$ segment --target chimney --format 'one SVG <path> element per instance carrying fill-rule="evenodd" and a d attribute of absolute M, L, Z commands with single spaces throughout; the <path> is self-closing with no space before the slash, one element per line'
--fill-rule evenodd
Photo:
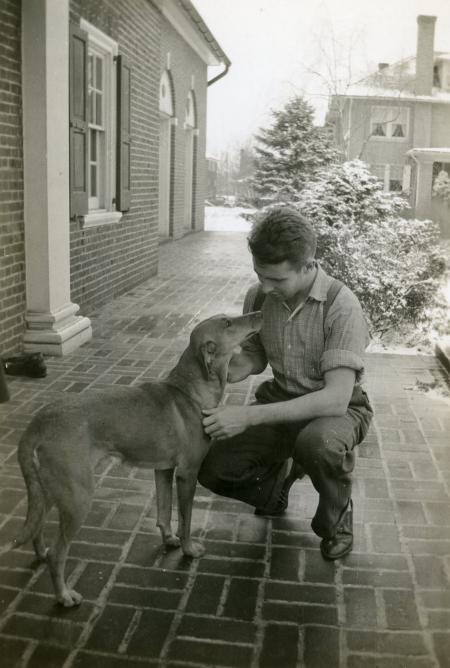
<path fill-rule="evenodd" d="M 433 82 L 434 52 L 434 36 L 436 17 L 434 16 L 418 15 L 417 20 L 418 26 L 416 60 L 416 76 L 415 93 L 418 95 L 431 95 Z"/>

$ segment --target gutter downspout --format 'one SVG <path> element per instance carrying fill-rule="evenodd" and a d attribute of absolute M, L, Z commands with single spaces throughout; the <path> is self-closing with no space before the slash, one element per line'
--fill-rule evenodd
<path fill-rule="evenodd" d="M 227 74 L 230 68 L 231 63 L 225 62 L 225 68 L 223 71 L 207 82 L 207 87 L 208 87 L 223 77 Z"/>

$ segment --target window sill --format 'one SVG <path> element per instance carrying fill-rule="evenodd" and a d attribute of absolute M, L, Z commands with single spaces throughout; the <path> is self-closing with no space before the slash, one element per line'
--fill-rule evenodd
<path fill-rule="evenodd" d="M 386 142 L 392 142 L 396 143 L 405 142 L 409 139 L 406 137 L 394 137 L 384 136 L 370 135 L 370 140 Z"/>
<path fill-rule="evenodd" d="M 83 217 L 83 228 L 89 228 L 96 227 L 107 224 L 113 224 L 119 222 L 123 216 L 122 212 L 112 211 L 102 211 L 100 212 L 90 213 L 84 216 Z"/>

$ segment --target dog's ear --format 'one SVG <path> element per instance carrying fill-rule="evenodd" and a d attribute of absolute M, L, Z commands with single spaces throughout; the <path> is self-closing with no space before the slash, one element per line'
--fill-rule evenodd
<path fill-rule="evenodd" d="M 202 364 L 202 368 L 205 374 L 207 381 L 210 377 L 211 373 L 211 367 L 215 357 L 217 346 L 214 341 L 210 341 L 201 344 L 199 349 L 200 353 L 200 357 Z"/>

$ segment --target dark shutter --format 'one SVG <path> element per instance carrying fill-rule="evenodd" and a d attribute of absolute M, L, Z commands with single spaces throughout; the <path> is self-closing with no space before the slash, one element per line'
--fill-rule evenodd
<path fill-rule="evenodd" d="M 131 74 L 129 62 L 123 55 L 119 55 L 117 71 L 118 77 L 117 92 L 118 96 L 117 113 L 118 124 L 117 131 L 117 172 L 116 195 L 116 206 L 119 211 L 126 211 L 130 209 L 131 195 L 130 172 L 130 159 L 131 137 L 130 126 Z"/>
<path fill-rule="evenodd" d="M 87 33 L 83 31 L 75 24 L 70 24 L 69 97 L 70 148 L 70 217 L 88 214 L 88 52 Z"/>

